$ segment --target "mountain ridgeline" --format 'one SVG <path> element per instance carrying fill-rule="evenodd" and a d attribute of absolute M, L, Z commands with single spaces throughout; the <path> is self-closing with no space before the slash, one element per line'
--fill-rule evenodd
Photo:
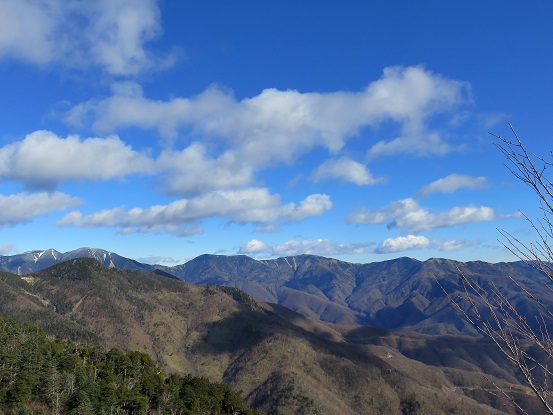
<path fill-rule="evenodd" d="M 239 391 L 248 405 L 270 414 L 419 414 L 515 414 L 515 410 L 489 391 L 495 391 L 495 386 L 480 376 L 482 371 L 497 385 L 514 392 L 518 402 L 534 414 L 539 407 L 512 367 L 490 342 L 472 337 L 450 336 L 431 336 L 413 333 L 399 333 L 380 328 L 355 325 L 336 325 L 309 318 L 276 304 L 258 303 L 238 288 L 213 285 L 195 285 L 158 273 L 106 267 L 93 258 L 71 259 L 40 271 L 22 275 L 0 272 L 0 314 L 21 323 L 32 322 L 46 332 L 72 343 L 96 345 L 108 350 L 119 348 L 125 354 L 133 350 L 146 354 L 170 373 L 203 377 L 211 382 L 224 383 Z M 13 392 L 6 389 L 6 402 L 14 406 L 19 402 Z M 96 394 L 81 400 L 87 408 L 96 403 Z M 3 364 L 1 369 L 13 373 L 14 366 Z M 123 413 L 138 413 L 126 408 Z M 194 413 L 183 410 L 173 413 Z"/>
<path fill-rule="evenodd" d="M 77 258 L 91 258 L 95 259 L 106 267 L 112 267 L 146 271 L 154 271 L 153 266 L 135 261 L 105 250 L 85 247 L 64 253 L 62 253 L 54 249 L 32 251 L 10 256 L 0 256 L 0 270 L 21 275 L 26 274 L 44 269 L 56 264 Z"/>
<path fill-rule="evenodd" d="M 529 302 L 519 287 L 507 277 L 511 277 L 522 283 L 540 299 L 546 307 L 553 309 L 553 299 L 541 290 L 546 278 L 540 272 L 521 262 L 491 264 L 484 262 L 460 262 L 442 259 L 431 259 L 423 262 L 408 258 L 364 264 L 355 264 L 322 257 L 304 255 L 260 261 L 244 256 L 225 256 L 203 255 L 184 264 L 164 270 L 186 281 L 198 284 L 209 283 L 240 288 L 257 300 L 283 305 L 304 315 L 337 324 L 356 324 L 378 326 L 389 329 L 434 334 L 460 334 L 477 335 L 476 331 L 453 309 L 442 289 L 446 289 L 453 296 L 464 291 L 459 279 L 461 274 L 476 281 L 484 287 L 497 286 L 516 306 L 520 305 L 528 315 L 539 314 L 536 303 Z"/>
<path fill-rule="evenodd" d="M 528 302 L 518 286 L 506 277 L 512 277 L 523 284 L 547 306 L 553 309 L 553 299 L 545 295 L 541 289 L 545 279 L 541 273 L 521 262 L 503 263 L 463 262 L 441 259 L 431 259 L 423 262 L 408 258 L 363 264 L 357 264 L 311 255 L 303 255 L 267 260 L 256 260 L 246 256 L 202 255 L 183 264 L 172 267 L 146 265 L 100 249 L 83 248 L 63 254 L 52 249 L 11 256 L 0 257 L 0 270 L 18 274 L 26 274 L 66 260 L 82 257 L 94 258 L 105 266 L 135 270 L 163 272 L 194 284 L 210 284 L 240 288 L 258 301 L 279 304 L 306 316 L 337 324 L 353 324 L 378 326 L 393 330 L 408 331 L 430 334 L 458 334 L 477 335 L 476 331 L 452 308 L 441 287 L 454 296 L 464 290 L 458 276 L 463 274 L 486 287 L 496 285 L 516 306 L 520 305 L 528 315 L 539 314 L 535 303 Z"/>

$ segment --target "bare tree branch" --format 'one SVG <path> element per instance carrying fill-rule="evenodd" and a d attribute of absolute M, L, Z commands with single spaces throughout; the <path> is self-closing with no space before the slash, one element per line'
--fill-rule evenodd
<path fill-rule="evenodd" d="M 540 311 L 537 315 L 531 316 L 526 315 L 494 284 L 484 286 L 466 276 L 458 269 L 462 292 L 454 296 L 440 285 L 455 310 L 481 333 L 492 341 L 503 355 L 514 364 L 526 382 L 543 405 L 547 413 L 553 414 L 553 401 L 551 385 L 553 378 L 553 371 L 548 365 L 553 359 L 553 340 L 550 334 L 550 328 L 553 324 L 553 312 L 539 299 L 537 294 L 511 276 L 507 276 L 526 297 L 528 301 L 535 303 Z M 507 167 L 513 175 L 531 188 L 538 198 L 543 218 L 534 220 L 522 213 L 537 236 L 537 241 L 530 243 L 522 242 L 516 235 L 504 230 L 498 230 L 504 239 L 501 243 L 514 255 L 528 265 L 540 271 L 546 278 L 546 283 L 543 288 L 553 295 L 553 183 L 547 176 L 553 163 L 527 150 L 513 127 L 509 123 L 514 139 L 508 139 L 491 133 L 499 142 L 495 144 L 508 161 Z M 501 395 L 509 399 L 516 408 L 527 414 L 516 402 L 513 394 L 498 388 Z M 535 350 L 541 351 L 541 356 L 535 355 Z M 553 152 L 548 154 L 553 159 Z M 533 347 L 534 353 L 528 352 Z"/>

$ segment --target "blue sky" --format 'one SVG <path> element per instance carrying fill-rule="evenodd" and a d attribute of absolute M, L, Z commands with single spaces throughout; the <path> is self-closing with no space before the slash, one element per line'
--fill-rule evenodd
<path fill-rule="evenodd" d="M 545 156 L 551 148 L 553 101 L 552 3 L 511 1 L 463 2 L 423 1 L 222 1 L 189 2 L 142 0 L 0 0 L 0 256 L 51 247 L 64 252 L 84 246 L 103 248 L 144 262 L 181 263 L 203 253 L 245 254 L 262 259 L 310 252 L 354 262 L 373 262 L 407 255 L 422 260 L 433 257 L 496 262 L 514 258 L 500 245 L 498 227 L 529 241 L 534 238 L 519 209 L 533 217 L 539 215 L 538 203 L 532 192 L 510 175 L 489 131 L 511 138 L 508 123 L 512 123 L 528 148 Z"/>

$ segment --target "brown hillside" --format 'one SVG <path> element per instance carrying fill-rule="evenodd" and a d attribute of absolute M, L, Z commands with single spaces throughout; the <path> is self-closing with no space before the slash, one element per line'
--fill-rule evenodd
<path fill-rule="evenodd" d="M 407 414 L 490 414 L 509 413 L 510 409 L 487 392 L 491 388 L 476 371 L 486 370 L 505 385 L 509 383 L 520 389 L 520 399 L 532 406 L 532 399 L 517 382 L 512 370 L 491 351 L 474 339 L 441 353 L 443 339 L 420 335 L 396 334 L 382 329 L 328 325 L 305 317 L 276 305 L 259 305 L 240 290 L 211 285 L 197 286 L 151 273 L 108 268 L 91 259 L 75 259 L 22 278 L 2 273 L 0 280 L 3 290 L 0 313 L 23 320 L 31 320 L 47 330 L 76 338 L 86 338 L 106 346 L 145 351 L 169 369 L 180 373 L 187 372 L 230 384 L 243 394 L 249 403 L 270 413 L 289 414 Z M 420 351 L 432 345 L 430 357 Z M 488 368 L 482 363 L 491 359 L 496 363 Z M 482 353 L 482 359 L 473 359 L 474 353 Z M 460 355 L 456 361 L 452 354 Z"/>

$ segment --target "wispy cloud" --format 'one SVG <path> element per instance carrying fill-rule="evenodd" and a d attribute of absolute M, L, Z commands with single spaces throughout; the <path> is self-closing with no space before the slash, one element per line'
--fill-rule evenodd
<path fill-rule="evenodd" d="M 426 208 L 422 207 L 417 201 L 411 198 L 405 199 L 393 202 L 382 208 L 372 210 L 360 209 L 348 216 L 347 220 L 349 223 L 372 224 L 380 224 L 387 223 L 388 229 L 401 228 L 409 232 L 417 233 L 452 226 L 495 220 L 499 217 L 492 208 L 484 206 L 457 206 L 441 212 L 431 212 Z"/>
<path fill-rule="evenodd" d="M 323 256 L 361 254 L 371 252 L 374 242 L 358 243 L 334 243 L 327 239 L 305 240 L 291 240 L 275 246 L 270 246 L 259 240 L 254 239 L 241 246 L 238 252 L 244 254 L 260 255 L 269 257 L 286 256 L 290 256 L 304 254 L 318 255 Z"/>
<path fill-rule="evenodd" d="M 447 252 L 451 252 L 459 250 L 464 248 L 476 246 L 480 244 L 478 241 L 474 241 L 461 239 L 451 240 L 438 239 L 434 239 L 432 242 L 432 247 L 440 251 Z"/>
<path fill-rule="evenodd" d="M 136 259 L 136 261 L 143 263 L 152 265 L 157 264 L 175 264 L 181 262 L 171 257 L 151 256 L 147 256 L 149 257 L 141 257 Z"/>
<path fill-rule="evenodd" d="M 134 75 L 141 72 L 171 65 L 175 56 L 169 54 L 161 58 L 147 51 L 146 44 L 161 34 L 160 14 L 156 0 L 102 0 L 94 1 L 72 0 L 5 0 L 0 3 L 0 58 L 13 58 L 37 64 L 46 64 L 55 63 L 74 68 L 85 67 L 99 67 L 111 75 Z"/>
<path fill-rule="evenodd" d="M 15 245 L 13 244 L 3 244 L 1 245 L 0 246 L 0 255 L 6 255 L 11 254 L 14 250 L 15 249 Z"/>
<path fill-rule="evenodd" d="M 474 177 L 466 175 L 456 174 L 452 174 L 437 180 L 425 186 L 418 191 L 423 196 L 428 196 L 433 193 L 452 193 L 462 188 L 475 189 L 480 189 L 488 187 L 489 184 L 486 178 L 482 176 L 478 177 Z"/>
<path fill-rule="evenodd" d="M 330 180 L 336 180 L 348 183 L 353 183 L 359 186 L 370 185 L 381 183 L 385 180 L 381 178 L 375 178 L 369 171 L 366 166 L 347 157 L 340 157 L 342 158 L 328 160 L 316 168 L 309 177 L 315 182 Z"/>
<path fill-rule="evenodd" d="M 394 238 L 388 238 L 381 242 L 375 250 L 374 252 L 378 254 L 398 253 L 415 250 L 420 250 L 428 248 L 435 249 L 440 251 L 451 252 L 465 248 L 478 245 L 478 241 L 462 240 L 453 240 L 435 239 L 431 240 L 424 236 L 407 235 Z"/>

